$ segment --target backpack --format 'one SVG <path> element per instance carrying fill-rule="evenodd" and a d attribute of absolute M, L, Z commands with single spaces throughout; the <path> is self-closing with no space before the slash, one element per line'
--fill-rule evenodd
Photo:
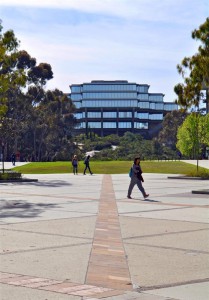
<path fill-rule="evenodd" d="M 131 166 L 129 173 L 129 177 L 131 178 L 133 174 L 133 170 Z"/>

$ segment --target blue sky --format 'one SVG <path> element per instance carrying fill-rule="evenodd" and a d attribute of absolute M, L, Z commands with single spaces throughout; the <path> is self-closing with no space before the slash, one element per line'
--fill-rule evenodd
<path fill-rule="evenodd" d="M 196 53 L 199 43 L 191 38 L 191 32 L 204 22 L 209 15 L 209 4 L 207 0 L 95 0 L 0 0 L 0 16 L 4 31 L 12 29 L 21 43 L 20 49 L 24 49 L 33 57 L 37 58 L 37 63 L 44 62 L 51 64 L 55 77 L 47 83 L 47 89 L 57 88 L 65 92 L 70 92 L 69 84 L 88 82 L 92 80 L 124 80 L 150 85 L 149 93 L 165 93 L 164 101 L 173 101 L 176 97 L 172 87 L 183 80 L 177 71 L 176 66 L 186 56 L 190 56 Z"/>

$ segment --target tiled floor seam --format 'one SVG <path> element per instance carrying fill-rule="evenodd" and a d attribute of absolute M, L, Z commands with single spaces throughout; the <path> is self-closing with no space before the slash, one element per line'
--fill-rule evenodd
<path fill-rule="evenodd" d="M 174 235 L 179 234 L 192 233 L 202 231 L 208 231 L 209 229 L 209 228 L 199 228 L 201 229 L 190 230 L 178 231 L 168 232 L 156 234 L 144 235 L 128 237 L 123 239 L 123 240 L 128 241 L 134 239 L 141 238 L 139 239 L 144 238 L 148 238 L 153 237 Z"/>
<path fill-rule="evenodd" d="M 144 243 L 138 243 L 130 242 L 126 242 L 127 245 L 133 245 L 141 247 L 145 247 L 152 248 L 162 249 L 178 251 L 187 253 L 192 254 L 198 254 L 209 255 L 209 251 L 204 251 L 191 249 L 181 248 L 172 247 L 164 246 L 153 245 Z"/>
<path fill-rule="evenodd" d="M 5 255 L 15 254 L 20 253 L 25 253 L 41 251 L 46 251 L 52 249 L 57 249 L 68 248 L 82 246 L 89 245 L 92 243 L 89 241 L 87 241 L 85 242 L 73 244 L 68 244 L 59 246 L 57 245 L 52 246 L 48 247 L 37 248 L 31 249 L 25 249 L 12 251 L 8 251 L 6 250 L 2 253 L 0 253 L 0 256 Z"/>
<path fill-rule="evenodd" d="M 96 222 L 94 235 L 93 244 L 88 267 L 86 277 L 86 283 L 89 284 L 99 285 L 111 288 L 115 288 L 121 290 L 132 290 L 132 286 L 130 274 L 127 261 L 121 234 L 118 212 L 113 187 L 112 180 L 110 175 L 104 175 L 102 185 L 98 214 Z"/>
<path fill-rule="evenodd" d="M 88 240 L 92 240 L 92 238 L 79 236 L 67 235 L 55 233 L 50 233 L 37 231 L 25 230 L 19 230 L 12 228 L 13 229 L 1 227 L 0 230 L 4 230 L 14 232 L 18 232 L 22 233 L 22 232 L 26 233 L 30 233 L 39 235 L 54 236 L 65 237 L 69 238 L 82 239 L 87 241 L 88 243 Z"/>

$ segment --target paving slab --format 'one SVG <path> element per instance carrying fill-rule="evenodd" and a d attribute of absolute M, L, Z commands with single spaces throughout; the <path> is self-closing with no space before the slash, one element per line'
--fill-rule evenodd
<path fill-rule="evenodd" d="M 129 243 L 131 244 L 126 243 L 125 246 L 130 270 L 132 277 L 132 282 L 142 288 L 159 287 L 163 288 L 168 285 L 176 285 L 201 279 L 209 278 L 209 266 L 208 257 L 204 254 L 199 254 L 193 253 L 190 249 L 189 251 L 173 248 L 158 246 L 135 243 L 137 244 Z"/>
<path fill-rule="evenodd" d="M 72 237 L 88 239 L 92 240 L 94 235 L 96 216 L 83 216 L 80 218 L 76 218 L 58 219 L 50 220 L 25 222 L 9 224 L 3 224 L 0 228 L 9 231 L 18 232 L 22 232 L 37 233 L 42 234 L 44 239 L 44 236 L 54 236 L 54 238 L 62 236 L 67 237 Z"/>
<path fill-rule="evenodd" d="M 209 282 L 204 282 L 202 283 L 197 283 L 188 285 L 184 285 L 175 287 L 168 288 L 156 290 L 154 290 L 147 292 L 145 292 L 151 296 L 152 294 L 165 297 L 171 297 L 175 299 L 182 300 L 208 300 L 209 290 Z"/>
<path fill-rule="evenodd" d="M 83 284 L 85 281 L 86 270 L 87 270 L 91 248 L 91 243 L 81 242 L 83 243 L 72 245 L 61 245 L 59 246 L 45 247 L 40 244 L 40 248 L 28 251 L 22 251 L 11 253 L 5 253 L 5 255 L 1 255 L 0 262 L 1 267 L 1 271 L 6 272 L 40 277 L 44 277 L 52 279 L 61 280 L 69 280 L 73 282 L 77 282 Z"/>
<path fill-rule="evenodd" d="M 1 236 L 0 271 L 3 277 L 8 271 L 9 276 L 23 276 L 19 286 L 15 286 L 6 282 L 1 284 L 1 292 L 4 300 L 11 300 L 10 295 L 15 295 L 15 300 L 38 299 L 101 299 L 129 300 L 135 299 L 163 300 L 172 299 L 179 300 L 192 299 L 194 286 L 196 295 L 204 298 L 205 284 L 209 277 L 209 240 L 208 236 L 209 224 L 209 200 L 208 195 L 196 195 L 191 193 L 194 183 L 175 180 L 169 181 L 166 174 L 144 174 L 146 191 L 150 193 L 149 199 L 144 202 L 138 190 L 134 188 L 132 201 L 126 198 L 129 181 L 128 174 L 114 175 L 75 176 L 71 174 L 37 174 L 38 182 L 30 183 L 8 183 L 0 185 L 0 230 Z M 60 282 L 56 290 L 51 287 L 40 290 L 41 277 L 47 280 Z M 208 182 L 204 181 L 199 181 L 195 183 L 197 189 L 206 189 Z M 25 279 L 30 281 L 27 288 L 22 286 Z M 188 286 L 186 295 L 182 289 L 182 286 Z M 196 298 L 196 300 L 206 300 L 203 298 Z"/>

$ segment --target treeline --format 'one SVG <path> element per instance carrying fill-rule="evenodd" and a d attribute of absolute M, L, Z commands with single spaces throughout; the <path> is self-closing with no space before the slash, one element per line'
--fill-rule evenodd
<path fill-rule="evenodd" d="M 177 151 L 172 149 L 164 144 L 160 143 L 156 137 L 152 140 L 145 140 L 142 136 L 138 134 L 134 134 L 130 132 L 126 132 L 122 137 L 113 134 L 102 138 L 96 135 L 92 134 L 90 139 L 83 135 L 77 136 L 76 139 L 78 147 L 76 153 L 80 159 L 84 156 L 85 152 L 93 151 L 95 153 L 94 158 L 96 160 L 133 160 L 133 158 L 140 155 L 142 160 L 153 159 L 177 159 L 178 155 Z"/>
<path fill-rule="evenodd" d="M 146 140 L 140 135 L 127 132 L 121 137 L 115 134 L 104 137 L 100 137 L 92 132 L 87 136 L 83 134 L 76 137 L 76 145 L 75 154 L 77 154 L 80 159 L 84 156 L 86 152 L 92 152 L 95 160 L 131 160 L 137 156 L 141 156 L 141 159 L 148 160 L 165 160 L 188 159 L 204 159 L 208 158 L 209 142 L 209 114 L 203 115 L 199 113 L 188 113 L 184 110 L 179 110 L 177 111 L 173 111 L 165 116 L 162 124 L 162 128 L 158 135 L 151 140 Z"/>
<path fill-rule="evenodd" d="M 50 65 L 46 63 L 37 64 L 36 59 L 32 57 L 24 50 L 19 50 L 20 44 L 12 30 L 3 33 L 1 23 L 0 24 L 0 143 L 5 149 L 5 159 L 9 160 L 12 153 L 17 153 L 21 160 L 38 161 L 43 161 L 69 158 L 74 146 L 72 139 L 72 134 L 75 122 L 73 115 L 74 109 L 72 103 L 63 92 L 57 89 L 52 91 L 44 89 L 47 81 L 53 78 L 53 73 Z"/>

